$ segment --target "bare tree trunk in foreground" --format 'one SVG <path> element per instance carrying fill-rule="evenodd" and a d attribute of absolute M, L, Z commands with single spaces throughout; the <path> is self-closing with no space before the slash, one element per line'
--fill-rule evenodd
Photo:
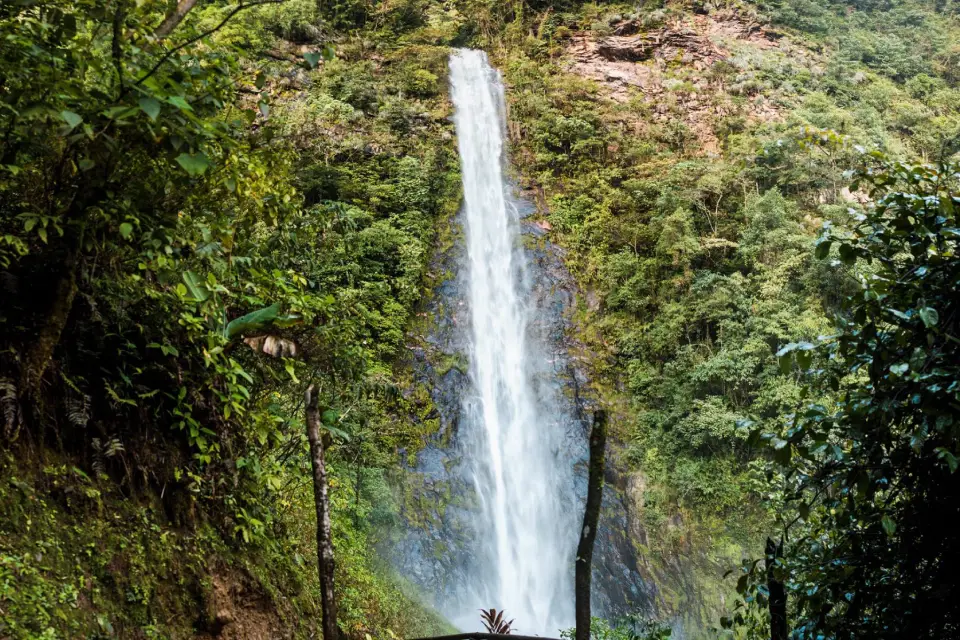
<path fill-rule="evenodd" d="M 320 432 L 320 414 L 318 404 L 318 395 L 315 386 L 311 384 L 305 394 L 307 432 L 310 446 L 313 474 L 314 494 L 317 522 L 317 546 L 319 577 L 321 589 L 322 625 L 324 640 L 338 640 L 339 636 L 337 625 L 337 608 L 334 596 L 334 556 L 332 543 L 327 474 L 325 466 L 324 447 Z"/>
<path fill-rule="evenodd" d="M 575 611 L 576 621 L 575 640 L 589 640 L 591 628 L 591 605 L 590 601 L 592 558 L 602 500 L 602 495 L 605 459 L 605 446 L 607 431 L 607 415 L 605 411 L 599 410 L 594 413 L 594 421 L 591 432 L 589 446 L 589 472 L 587 496 L 584 519 L 578 546 L 575 570 Z"/>
<path fill-rule="evenodd" d="M 778 544 L 768 537 L 766 543 L 766 566 L 769 595 L 769 605 L 771 628 L 771 640 L 787 640 L 788 635 L 787 620 L 787 597 L 783 583 L 777 580 L 774 573 L 775 562 L 783 553 L 783 540 Z"/>

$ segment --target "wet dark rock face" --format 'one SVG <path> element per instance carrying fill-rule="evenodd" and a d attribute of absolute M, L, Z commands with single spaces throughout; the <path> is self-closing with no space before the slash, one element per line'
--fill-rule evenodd
<path fill-rule="evenodd" d="M 428 388 L 440 417 L 440 429 L 417 455 L 415 465 L 405 473 L 405 529 L 394 537 L 388 552 L 397 571 L 418 586 L 424 597 L 446 614 L 464 590 L 468 580 L 479 572 L 470 542 L 475 535 L 471 505 L 475 502 L 473 480 L 461 466 L 461 458 L 472 453 L 463 450 L 457 434 L 463 395 L 473 393 L 469 370 L 470 325 L 469 290 L 465 244 L 460 237 L 453 247 L 436 258 L 432 270 L 449 275 L 436 287 L 425 310 L 431 324 L 411 350 L 415 380 Z M 558 463 L 574 465 L 576 471 L 571 506 L 582 512 L 587 486 L 587 442 L 595 401 L 586 393 L 587 379 L 585 367 L 570 356 L 573 337 L 570 316 L 576 300 L 576 286 L 561 260 L 561 250 L 544 237 L 545 231 L 526 217 L 534 212 L 529 204 L 520 200 L 523 249 L 527 265 L 524 287 L 535 310 L 529 338 L 540 342 L 546 356 L 532 367 L 536 372 L 535 386 L 560 400 L 550 421 L 566 432 L 564 450 L 558 452 Z M 629 538 L 627 503 L 616 488 L 621 484 L 615 470 L 608 468 L 600 526 L 594 555 L 593 608 L 597 615 L 612 618 L 635 612 L 652 612 L 655 600 L 654 585 L 644 583 L 637 568 L 635 548 Z M 510 603 L 488 603 L 493 606 L 510 611 Z M 460 215 L 453 224 L 461 225 Z"/>

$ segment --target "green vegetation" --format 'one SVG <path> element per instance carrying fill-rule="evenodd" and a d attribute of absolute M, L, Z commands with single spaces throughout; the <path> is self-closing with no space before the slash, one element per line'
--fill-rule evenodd
<path fill-rule="evenodd" d="M 838 334 L 814 343 L 787 344 L 778 352 L 784 370 L 797 370 L 810 387 L 831 400 L 801 403 L 779 431 L 765 434 L 774 453 L 770 472 L 780 475 L 780 491 L 775 496 L 785 538 L 785 555 L 776 561 L 774 576 L 785 585 L 794 607 L 794 637 L 879 637 L 893 630 L 905 637 L 951 637 L 960 627 L 957 608 L 950 595 L 957 589 L 958 550 L 952 524 L 956 512 L 959 394 L 956 288 L 960 280 L 958 209 L 960 202 L 959 165 L 921 166 L 889 162 L 876 154 L 856 176 L 875 202 L 850 230 L 827 227 L 818 244 L 817 253 L 826 257 L 836 245 L 837 262 L 849 266 L 860 283 L 859 291 L 848 297 L 838 321 Z M 747 603 L 765 604 L 768 579 L 756 576 L 753 565 L 745 565 L 738 587 Z"/>
<path fill-rule="evenodd" d="M 600 618 L 592 618 L 590 636 L 598 640 L 665 640 L 671 637 L 672 631 L 668 625 L 638 614 L 634 614 L 612 623 Z M 565 640 L 572 640 L 575 636 L 575 630 L 568 630 L 561 633 L 560 637 Z"/>
<path fill-rule="evenodd" d="M 513 159 L 520 182 L 531 188 L 581 290 L 575 337 L 621 446 L 640 569 L 658 586 L 660 618 L 683 619 L 689 632 L 714 625 L 738 590 L 742 601 L 722 633 L 754 638 L 764 634 L 767 579 L 758 563 L 766 534 L 789 532 L 774 574 L 786 583 L 796 637 L 947 637 L 958 632 L 948 596 L 956 591 L 955 538 L 945 529 L 957 482 L 956 300 L 956 156 L 960 146 L 960 7 L 955 0 L 644 1 L 633 4 L 566 1 L 298 0 L 254 5 L 201 1 L 169 35 L 158 33 L 171 2 L 24 0 L 0 6 L 0 621 L 1 637 L 181 637 L 217 633 L 224 625 L 272 625 L 306 638 L 319 626 L 313 515 L 301 400 L 307 383 L 319 385 L 327 428 L 342 627 L 350 637 L 427 634 L 445 628 L 375 553 L 407 499 L 388 480 L 437 426 L 428 391 L 414 384 L 403 357 L 416 306 L 427 292 L 431 254 L 452 237 L 448 221 L 458 205 L 459 176 L 445 80 L 448 46 L 486 47 L 507 78 Z M 666 631 L 634 625 L 597 624 L 597 638 L 632 638 Z M 634 38 L 618 55 L 591 49 L 600 38 Z M 460 356 L 446 356 L 436 369 L 467 368 Z M 740 579 L 720 576 L 747 557 Z M 771 449 L 758 448 L 750 434 L 766 434 Z M 849 169 L 861 169 L 859 185 L 848 189 Z"/>
<path fill-rule="evenodd" d="M 211 578 L 251 583 L 250 597 L 306 635 L 318 616 L 308 459 L 300 403 L 306 382 L 319 384 L 330 434 L 342 625 L 350 634 L 389 629 L 403 635 L 439 624 L 402 594 L 373 553 L 379 527 L 390 522 L 398 507 L 384 480 L 401 447 L 415 448 L 430 425 L 406 417 L 426 413 L 398 394 L 392 369 L 430 257 L 437 228 L 457 207 L 459 180 L 442 76 L 447 49 L 430 46 L 428 36 L 400 47 L 396 39 L 423 26 L 404 4 L 377 9 L 376 28 L 362 34 L 313 32 L 327 24 L 312 1 L 240 11 L 207 40 L 180 47 L 233 14 L 230 5 L 202 4 L 165 40 L 152 35 L 165 9 L 160 3 L 52 2 L 5 5 L 0 15 L 2 167 L 0 171 L 0 264 L 3 268 L 2 353 L 0 357 L 5 445 L 21 453 L 3 462 L 0 538 L 3 588 L 0 635 L 26 638 L 148 633 L 182 637 L 223 625 L 203 605 L 216 595 Z M 302 57 L 288 39 L 311 37 Z"/>
<path fill-rule="evenodd" d="M 858 144 L 902 158 L 946 158 L 960 149 L 960 95 L 954 87 L 954 49 L 960 29 L 954 10 L 922 2 L 901 2 L 849 10 L 849 4 L 783 2 L 770 5 L 701 6 L 708 17 L 696 18 L 683 3 L 565 5 L 525 18 L 526 28 L 508 27 L 499 57 L 509 82 L 516 164 L 522 177 L 543 191 L 554 238 L 570 250 L 568 262 L 586 295 L 578 319 L 585 352 L 595 362 L 593 382 L 599 395 L 620 408 L 619 433 L 639 480 L 631 485 L 644 532 L 638 552 L 661 590 L 663 613 L 681 615 L 708 626 L 734 587 L 719 576 L 742 555 L 760 552 L 764 538 L 756 532 L 774 530 L 778 504 L 766 501 L 765 459 L 749 441 L 744 421 L 771 432 L 804 401 L 805 382 L 779 368 L 775 353 L 783 344 L 812 342 L 833 330 L 832 316 L 856 286 L 846 271 L 813 256 L 814 238 L 824 220 L 843 230 L 852 224 L 849 208 L 859 209 L 867 200 L 847 190 L 843 171 L 859 164 Z M 585 53 L 572 34 L 595 40 L 620 33 L 660 35 L 663 42 L 686 29 L 698 34 L 679 49 L 638 53 L 628 68 L 616 64 L 621 58 Z M 766 16 L 786 30 L 757 38 L 744 35 L 744 27 Z M 819 145 L 841 132 L 847 144 Z M 797 16 L 816 16 L 816 25 L 798 20 Z M 635 72 L 635 84 L 618 80 Z"/>

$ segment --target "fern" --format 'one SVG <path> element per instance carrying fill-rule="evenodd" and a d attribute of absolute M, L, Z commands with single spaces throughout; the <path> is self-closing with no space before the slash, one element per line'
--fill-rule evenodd
<path fill-rule="evenodd" d="M 19 430 L 20 422 L 20 417 L 19 404 L 17 400 L 17 390 L 16 386 L 12 380 L 8 378 L 0 378 L 0 408 L 2 408 L 4 423 L 4 435 L 7 440 L 14 440 Z"/>
<path fill-rule="evenodd" d="M 93 438 L 91 443 L 94 453 L 94 457 L 92 465 L 93 470 L 98 474 L 106 474 L 106 462 L 108 458 L 112 458 L 123 453 L 124 447 L 118 438 L 110 438 L 104 442 L 97 438 Z"/>
<path fill-rule="evenodd" d="M 86 395 L 82 395 L 78 398 L 71 397 L 66 400 L 66 409 L 68 420 L 74 425 L 78 427 L 85 427 L 90 419 L 90 412 L 91 398 Z"/>

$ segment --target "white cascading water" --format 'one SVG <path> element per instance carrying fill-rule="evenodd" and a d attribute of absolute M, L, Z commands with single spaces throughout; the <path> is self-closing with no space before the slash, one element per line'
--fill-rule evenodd
<path fill-rule="evenodd" d="M 477 628 L 479 607 L 504 609 L 518 633 L 556 635 L 558 630 L 573 626 L 573 561 L 580 516 L 575 507 L 572 462 L 560 455 L 564 434 L 553 417 L 551 403 L 535 382 L 547 359 L 530 333 L 531 319 L 523 278 L 524 268 L 518 213 L 503 174 L 505 163 L 505 107 L 502 80 L 481 51 L 457 50 L 450 57 L 450 79 L 463 181 L 472 329 L 469 358 L 472 393 L 463 399 L 463 418 L 460 428 L 461 444 L 478 499 L 475 518 L 476 554 L 465 598 L 458 605 L 460 612 L 448 612 L 460 625 Z"/>

